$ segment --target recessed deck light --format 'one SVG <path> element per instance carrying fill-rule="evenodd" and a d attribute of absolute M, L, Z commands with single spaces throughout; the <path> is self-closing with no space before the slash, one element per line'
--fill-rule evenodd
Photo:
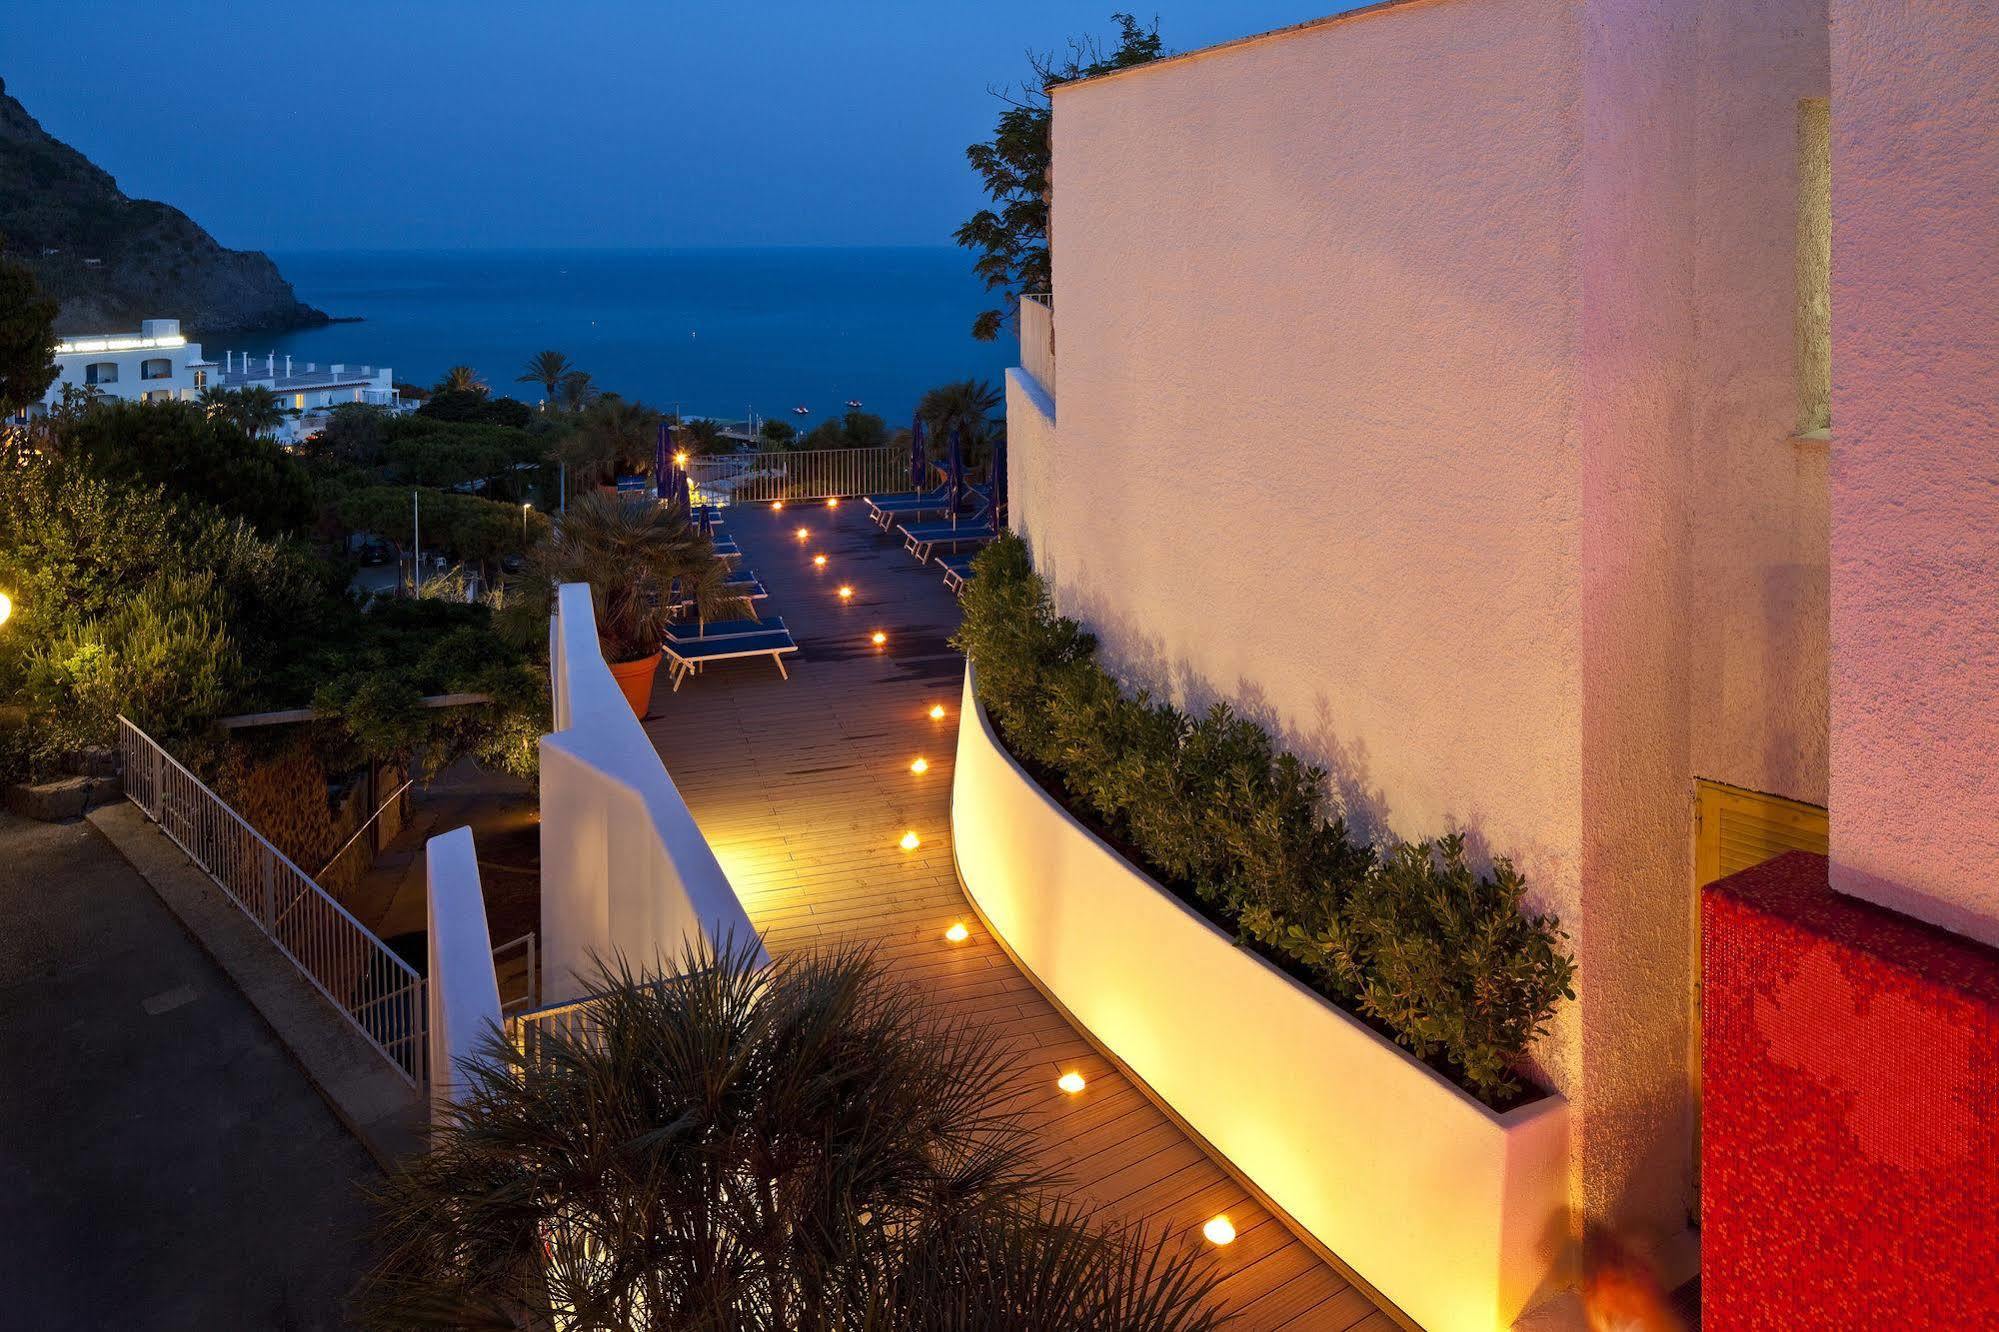
<path fill-rule="evenodd" d="M 827 562 L 827 556 L 822 553 L 814 555 L 813 560 L 814 566 L 823 568 Z"/>
<path fill-rule="evenodd" d="M 921 845 L 918 835 L 912 830 L 904 833 L 899 842 L 899 846 L 906 851 L 913 851 Z"/>
<path fill-rule="evenodd" d="M 880 647 L 886 644 L 887 640 L 887 636 L 883 631 L 877 630 L 871 636 L 871 641 L 875 646 Z"/>
<path fill-rule="evenodd" d="M 910 764 L 910 772 L 920 775 L 928 771 L 929 765 L 926 758 L 918 757 Z"/>
<path fill-rule="evenodd" d="M 1209 1242 L 1219 1247 L 1231 1244 L 1237 1237 L 1236 1230 L 1226 1213 L 1211 1218 L 1203 1224 L 1202 1233 Z"/>
<path fill-rule="evenodd" d="M 942 720 L 946 715 L 946 710 L 942 704 L 935 704 L 929 710 L 928 715 L 933 720 Z"/>
<path fill-rule="evenodd" d="M 945 938 L 950 942 L 955 944 L 965 942 L 969 937 L 969 928 L 962 922 L 954 922 L 945 932 Z"/>
<path fill-rule="evenodd" d="M 838 590 L 838 596 L 844 600 L 851 599 L 854 594 L 853 587 L 846 585 L 842 585 Z"/>
<path fill-rule="evenodd" d="M 797 540 L 802 543 L 806 541 L 809 536 L 809 530 L 802 526 L 796 529 L 795 535 Z"/>
<path fill-rule="evenodd" d="M 831 508 L 835 508 L 839 505 L 839 501 L 838 497 L 828 497 L 826 500 L 826 507 Z"/>
<path fill-rule="evenodd" d="M 1072 1096 L 1081 1093 L 1086 1087 L 1086 1080 L 1081 1073 L 1073 1070 L 1064 1073 L 1057 1079 L 1057 1086 L 1064 1093 Z"/>
<path fill-rule="evenodd" d="M 771 507 L 773 511 L 782 511 L 784 507 L 784 502 L 780 499 L 772 502 Z"/>

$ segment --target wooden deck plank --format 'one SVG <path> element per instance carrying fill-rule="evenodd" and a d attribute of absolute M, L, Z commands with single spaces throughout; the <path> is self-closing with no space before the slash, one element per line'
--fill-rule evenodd
<path fill-rule="evenodd" d="M 779 516 L 758 505 L 731 512 L 730 528 L 771 593 L 765 613 L 781 615 L 799 643 L 788 683 L 760 662 L 718 666 L 673 691 L 660 684 L 646 726 L 670 773 L 772 951 L 853 943 L 873 947 L 893 978 L 916 985 L 949 1022 L 983 1024 L 1007 1062 L 1002 1102 L 1035 1114 L 1045 1162 L 1110 1219 L 1140 1223 L 1200 1247 L 1223 1280 L 1217 1296 L 1242 1328 L 1394 1329 L 1365 1296 L 1280 1224 L 1067 1023 L 987 934 L 963 897 L 950 855 L 949 798 L 963 661 L 947 646 L 958 613 L 935 565 L 923 566 L 870 526 L 856 504 L 833 510 L 792 506 Z M 1201 1223 L 1225 1210 L 1239 1227 L 1236 1243 L 1216 1251 L 1199 1240 Z M 1065 1098 L 1053 1080 L 1072 1067 L 1089 1079 L 1082 1095 Z M 951 946 L 942 934 L 955 921 L 971 928 L 967 942 Z M 799 523 L 813 532 L 804 546 L 789 537 Z M 880 651 L 867 642 L 876 627 L 890 636 Z M 843 582 L 858 590 L 849 604 L 833 594 Z M 913 852 L 897 845 L 906 830 L 922 842 Z M 809 564 L 817 550 L 830 556 L 824 571 Z M 908 767 L 920 755 L 930 766 L 920 777 Z M 934 703 L 946 707 L 942 722 L 927 716 Z"/>

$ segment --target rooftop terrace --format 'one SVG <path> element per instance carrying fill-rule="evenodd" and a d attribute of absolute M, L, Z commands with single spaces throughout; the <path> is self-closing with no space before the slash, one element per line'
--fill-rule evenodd
<path fill-rule="evenodd" d="M 1388 1332 L 1399 1325 L 1274 1218 L 1065 1020 L 982 928 L 959 886 L 952 854 L 949 807 L 963 661 L 947 642 L 958 613 L 935 565 L 922 566 L 868 523 L 863 505 L 848 501 L 835 510 L 808 504 L 733 507 L 728 528 L 771 593 L 760 613 L 783 616 L 800 644 L 786 681 L 764 660 L 719 667 L 672 692 L 663 671 L 645 728 L 772 952 L 855 940 L 874 944 L 893 976 L 921 987 L 949 1019 L 987 1023 L 1012 1048 L 1012 1095 L 1043 1109 L 1045 1152 L 1071 1178 L 1075 1192 L 1120 1219 L 1145 1222 L 1199 1245 L 1202 1222 L 1225 1211 L 1238 1229 L 1235 1243 L 1211 1252 L 1225 1275 L 1217 1296 L 1243 1327 Z M 1058 1075 L 1081 1070 L 1089 1085 L 1073 1098 L 1055 1088 Z M 943 934 L 956 921 L 972 927 L 969 940 L 952 946 Z M 917 850 L 899 849 L 906 830 L 921 839 Z M 888 636 L 879 650 L 869 640 L 878 628 Z"/>

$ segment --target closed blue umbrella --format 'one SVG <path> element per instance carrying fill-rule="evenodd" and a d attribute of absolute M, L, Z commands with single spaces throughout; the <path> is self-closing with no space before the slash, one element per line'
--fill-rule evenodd
<path fill-rule="evenodd" d="M 927 455 L 925 441 L 924 424 L 921 417 L 914 418 L 911 436 L 911 471 L 912 489 L 919 491 L 924 489 L 928 474 Z"/>
<path fill-rule="evenodd" d="M 948 468 L 950 482 L 949 501 L 954 527 L 964 495 L 964 472 L 959 429 L 954 427 L 949 435 Z"/>
<path fill-rule="evenodd" d="M 672 473 L 678 469 L 671 463 L 672 449 L 672 431 L 669 422 L 662 421 L 657 429 L 654 482 L 656 498 L 663 501 L 669 498 L 675 489 Z"/>
<path fill-rule="evenodd" d="M 1007 454 L 1005 436 L 1001 435 L 993 441 L 989 481 L 992 489 L 991 511 L 997 528 L 1003 519 L 1007 501 L 1006 480 L 1006 466 Z"/>

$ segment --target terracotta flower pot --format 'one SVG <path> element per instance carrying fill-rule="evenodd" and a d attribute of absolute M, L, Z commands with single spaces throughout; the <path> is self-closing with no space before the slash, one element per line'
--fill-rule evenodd
<path fill-rule="evenodd" d="M 622 663 L 610 663 L 609 668 L 637 717 L 643 719 L 647 713 L 657 669 L 663 654 L 656 654 L 651 657 Z"/>

